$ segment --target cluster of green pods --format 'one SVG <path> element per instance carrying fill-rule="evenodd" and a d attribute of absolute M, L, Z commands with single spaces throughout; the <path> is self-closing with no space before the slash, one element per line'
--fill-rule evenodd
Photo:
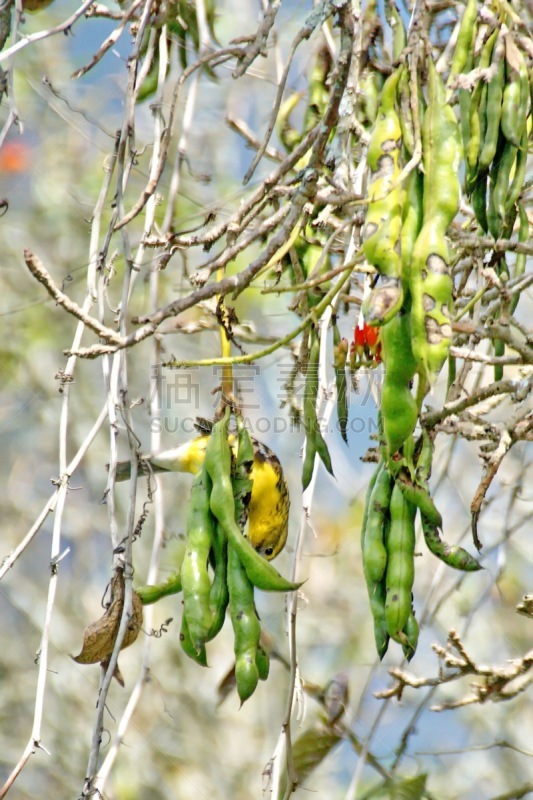
<path fill-rule="evenodd" d="M 515 36 L 506 11 L 501 10 L 502 25 L 493 30 L 481 28 L 477 17 L 471 22 L 470 41 L 480 41 L 479 52 L 475 52 L 465 64 L 463 69 L 478 70 L 480 77 L 471 92 L 460 90 L 461 109 L 465 119 L 462 129 L 466 160 L 466 187 L 479 228 L 496 239 L 511 237 L 518 223 L 518 242 L 529 241 L 530 226 L 522 195 L 526 182 L 527 159 L 533 123 L 531 94 L 533 83 L 527 65 L 531 55 L 521 49 L 522 40 L 520 36 Z M 499 275 L 509 278 L 511 272 L 504 252 L 496 254 L 493 265 Z M 525 271 L 526 255 L 520 252 L 514 260 L 513 278 L 520 276 Z M 495 355 L 504 355 L 504 343 L 496 339 L 494 346 Z M 495 365 L 495 381 L 503 378 L 503 366 Z M 519 298 L 516 294 L 511 307 L 511 313 L 515 310 Z M 468 6 L 476 4 L 469 0 Z"/>
<path fill-rule="evenodd" d="M 416 447 L 416 468 L 413 478 L 404 465 L 396 468 L 381 458 L 368 487 L 362 526 L 361 540 L 363 571 L 367 587 L 371 613 L 373 618 L 376 649 L 380 659 L 386 654 L 391 639 L 401 644 L 406 659 L 411 660 L 417 648 L 419 629 L 413 604 L 413 588 L 415 573 L 416 518 L 418 513 L 426 545 L 431 553 L 453 568 L 468 572 L 480 570 L 480 563 L 460 545 L 450 545 L 441 538 L 442 518 L 429 493 L 427 482 L 429 478 L 433 453 L 433 443 L 428 433 L 423 433 Z"/>
<path fill-rule="evenodd" d="M 467 171 L 466 184 L 476 218 L 482 230 L 489 233 L 496 239 L 502 236 L 508 237 L 512 233 L 525 180 L 531 122 L 530 82 L 527 65 L 528 55 L 521 51 L 510 30 L 503 27 L 487 33 L 487 37 L 472 65 L 488 77 L 486 81 L 480 78 L 470 94 L 465 92 L 464 107 L 468 115 L 468 123 L 463 128 Z"/>
<path fill-rule="evenodd" d="M 385 82 L 368 152 L 369 183 L 368 192 L 369 201 L 363 232 L 363 252 L 378 273 L 377 283 L 363 303 L 363 314 L 368 325 L 380 326 L 382 354 L 385 370 L 381 404 L 384 438 L 389 458 L 397 453 L 412 434 L 418 417 L 418 407 L 410 389 L 416 372 L 428 386 L 434 382 L 448 354 L 452 335 L 453 284 L 450 272 L 450 257 L 445 234 L 458 211 L 461 193 L 459 170 L 462 149 L 458 124 L 453 111 L 446 98 L 446 88 L 431 58 L 427 63 L 427 97 L 421 125 L 422 161 L 420 168 L 416 166 L 402 179 L 402 170 L 412 149 L 414 136 L 401 111 L 405 105 L 405 95 L 409 90 L 406 65 L 399 65 Z"/>
<path fill-rule="evenodd" d="M 530 127 L 530 88 L 524 59 L 509 28 L 493 30 L 480 21 L 476 0 L 466 0 L 446 84 L 430 54 L 425 56 L 423 69 L 414 70 L 401 19 L 392 12 L 389 21 L 393 27 L 394 57 L 391 75 L 386 80 L 379 98 L 368 150 L 368 204 L 361 245 L 368 262 L 376 268 L 376 283 L 362 304 L 366 324 L 380 327 L 381 356 L 385 369 L 380 404 L 381 458 L 367 493 L 362 529 L 363 568 L 374 622 L 376 649 L 382 659 L 391 638 L 400 643 L 408 660 L 415 652 L 419 635 L 413 604 L 415 521 L 419 517 L 421 531 L 429 551 L 452 568 L 469 572 L 481 569 L 477 560 L 461 547 L 442 540 L 443 520 L 429 493 L 428 482 L 431 469 L 434 433 L 423 431 L 416 444 L 414 436 L 423 397 L 436 380 L 448 356 L 452 340 L 453 284 L 447 232 L 460 210 L 462 174 L 481 228 L 495 236 L 511 234 L 518 215 L 520 241 L 528 239 L 528 217 L 520 200 Z M 470 93 L 460 75 L 473 71 L 481 77 Z M 453 108 L 453 89 L 457 86 L 461 125 Z M 516 258 L 516 274 L 524 269 L 524 258 Z M 485 35 L 479 36 L 481 24 L 487 27 Z M 418 375 L 415 399 L 413 384 Z M 418 97 L 412 95 L 416 83 Z"/>
<path fill-rule="evenodd" d="M 237 448 L 228 430 L 230 412 L 228 408 L 223 417 L 213 425 L 205 453 L 205 461 L 193 481 L 187 516 L 185 547 L 180 570 L 161 586 L 138 587 L 137 591 L 143 603 L 152 603 L 169 593 L 183 592 L 183 604 L 180 641 L 184 652 L 202 666 L 207 666 L 206 644 L 221 631 L 228 608 L 234 633 L 235 671 L 236 686 L 241 702 L 245 702 L 254 692 L 259 681 L 268 678 L 268 654 L 260 645 L 261 625 L 254 601 L 255 587 L 265 591 L 287 592 L 297 590 L 300 585 L 287 580 L 264 558 L 257 552 L 243 535 L 252 488 L 250 474 L 254 458 L 254 446 L 241 418 L 237 416 Z"/>

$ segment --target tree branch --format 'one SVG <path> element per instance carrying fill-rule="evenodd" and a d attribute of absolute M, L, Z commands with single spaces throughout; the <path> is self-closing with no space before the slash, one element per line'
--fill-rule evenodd
<path fill-rule="evenodd" d="M 30 272 L 37 281 L 42 284 L 53 299 L 70 314 L 75 317 L 96 333 L 102 338 L 109 342 L 119 344 L 122 340 L 119 334 L 103 325 L 94 318 L 89 315 L 57 287 L 41 260 L 27 248 L 24 252 L 24 260 Z"/>

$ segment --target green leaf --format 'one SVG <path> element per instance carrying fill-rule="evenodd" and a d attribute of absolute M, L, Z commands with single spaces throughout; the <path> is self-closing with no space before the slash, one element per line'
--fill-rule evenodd
<path fill-rule="evenodd" d="M 325 726 L 321 723 L 317 723 L 302 734 L 293 744 L 293 761 L 299 784 L 303 784 L 310 774 L 315 770 L 331 751 L 342 739 L 341 733 L 334 728 Z"/>
<path fill-rule="evenodd" d="M 425 795 L 427 777 L 427 773 L 421 773 L 413 777 L 400 777 L 386 782 L 383 786 L 377 793 L 372 795 L 376 798 L 383 798 L 383 800 L 421 800 Z"/>

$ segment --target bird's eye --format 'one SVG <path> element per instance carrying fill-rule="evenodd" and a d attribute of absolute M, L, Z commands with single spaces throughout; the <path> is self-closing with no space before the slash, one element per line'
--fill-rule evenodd
<path fill-rule="evenodd" d="M 274 548 L 270 546 L 271 547 L 267 547 L 264 552 L 266 556 L 269 556 L 273 554 L 274 550 Z"/>

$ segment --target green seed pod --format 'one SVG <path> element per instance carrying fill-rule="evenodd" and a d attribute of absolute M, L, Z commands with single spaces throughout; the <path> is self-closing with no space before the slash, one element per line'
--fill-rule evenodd
<path fill-rule="evenodd" d="M 507 141 L 497 165 L 497 171 L 495 175 L 495 182 L 491 182 L 492 202 L 494 209 L 504 224 L 507 216 L 506 203 L 509 191 L 511 171 L 515 163 L 518 150 L 516 146 L 509 141 Z"/>
<path fill-rule="evenodd" d="M 236 658 L 235 667 L 235 675 L 238 693 L 241 701 L 241 706 L 253 694 L 257 686 L 259 679 L 258 667 L 255 660 L 250 653 L 243 653 Z"/>
<path fill-rule="evenodd" d="M 488 93 L 486 85 L 479 81 L 471 95 L 469 107 L 469 125 L 470 133 L 469 138 L 465 146 L 465 150 L 468 172 L 467 182 L 469 186 L 473 185 L 478 173 L 478 159 L 481 151 L 482 135 L 486 129 L 487 121 L 486 116 Z M 490 64 L 494 46 L 498 37 L 498 30 L 495 30 L 487 40 L 483 46 L 477 66 L 481 69 L 487 69 Z"/>
<path fill-rule="evenodd" d="M 381 409 L 383 432 L 389 458 L 395 454 L 412 434 L 418 417 L 418 407 L 409 387 L 417 368 L 417 362 L 414 356 L 411 344 L 411 315 L 406 309 L 381 328 L 382 355 L 385 366 L 385 376 L 382 389 L 381 402 Z"/>
<path fill-rule="evenodd" d="M 362 307 L 363 316 L 366 324 L 373 327 L 385 325 L 394 318 L 402 306 L 404 298 L 403 286 L 400 277 L 390 277 L 384 276 L 364 301 Z M 401 262 L 398 259 L 398 266 Z"/>
<path fill-rule="evenodd" d="M 228 439 L 229 408 L 225 410 L 224 417 L 213 426 L 206 450 L 205 457 L 205 468 L 212 482 L 212 487 L 210 497 L 210 505 L 212 513 L 223 525 L 225 521 L 230 520 L 233 525 L 235 509 L 231 479 L 232 455 Z"/>
<path fill-rule="evenodd" d="M 228 580 L 230 613 L 234 634 L 234 648 L 236 660 L 235 673 L 238 693 L 242 704 L 253 694 L 259 679 L 259 672 L 256 662 L 256 657 L 261 631 L 260 624 L 255 608 L 253 587 L 240 560 L 238 553 L 230 542 L 228 553 Z"/>
<path fill-rule="evenodd" d="M 376 120 L 379 106 L 379 99 L 381 88 L 379 81 L 379 77 L 375 70 L 365 69 L 359 80 L 359 91 L 361 99 L 361 109 L 363 117 L 362 122 L 373 126 Z"/>
<path fill-rule="evenodd" d="M 487 204 L 487 223 L 490 234 L 497 240 L 501 234 L 503 229 L 503 221 L 495 206 L 494 197 L 494 193 L 495 187 L 498 177 L 500 159 L 504 148 L 508 143 L 501 134 L 496 156 L 492 164 L 489 176 Z"/>
<path fill-rule="evenodd" d="M 268 677 L 269 673 L 270 665 L 270 660 L 268 652 L 260 645 L 259 645 L 256 652 L 256 663 L 259 679 L 259 680 L 266 681 Z"/>
<path fill-rule="evenodd" d="M 390 508 L 390 528 L 387 540 L 388 562 L 387 560 L 385 615 L 388 635 L 396 641 L 402 641 L 401 636 L 411 613 L 412 591 L 414 576 L 415 519 L 416 507 L 409 502 L 396 484 L 392 493 Z"/>
<path fill-rule="evenodd" d="M 424 118 L 422 129 L 424 176 L 424 224 L 429 220 L 440 223 L 443 234 L 458 212 L 461 194 L 459 171 L 462 149 L 459 127 L 452 108 L 446 101 L 444 85 L 431 58 L 429 64 L 429 83 L 428 104 Z"/>
<path fill-rule="evenodd" d="M 487 173 L 478 174 L 471 191 L 472 206 L 477 220 L 485 233 L 489 230 L 488 224 L 487 213 Z"/>
<path fill-rule="evenodd" d="M 433 442 L 426 429 L 422 429 L 422 433 L 420 450 L 418 456 L 416 466 L 416 482 L 425 487 L 431 475 L 432 463 L 434 448 Z"/>
<path fill-rule="evenodd" d="M 480 118 L 479 103 L 481 96 L 481 89 L 478 97 L 474 92 L 469 107 L 469 139 L 465 150 L 466 162 L 469 176 L 468 181 L 469 185 L 474 181 L 478 173 L 477 166 L 478 159 L 481 142 L 481 123 Z"/>
<path fill-rule="evenodd" d="M 492 65 L 497 64 L 497 72 L 488 85 L 487 90 L 486 117 L 486 129 L 479 157 L 478 166 L 479 172 L 487 171 L 496 153 L 502 109 L 502 101 L 505 82 L 505 64 L 504 57 L 505 47 L 503 41 L 499 39 L 494 48 L 492 55 Z"/>
<path fill-rule="evenodd" d="M 369 167 L 373 173 L 379 172 L 382 156 L 386 153 L 398 153 L 401 143 L 401 130 L 398 116 L 395 109 L 395 104 L 398 82 L 401 75 L 402 68 L 400 67 L 391 74 L 383 86 L 377 120 L 369 144 L 367 159 Z"/>
<path fill-rule="evenodd" d="M 396 278 L 400 276 L 401 260 L 398 243 L 401 230 L 401 206 L 402 194 L 400 188 L 389 191 L 392 183 L 391 177 L 396 180 L 400 173 L 399 169 L 391 168 L 392 161 L 388 155 L 383 157 L 383 164 L 389 172 L 386 178 L 382 178 L 373 182 L 369 191 L 369 197 L 370 201 L 365 219 L 363 249 L 366 259 L 382 274 L 387 277 Z"/>
<path fill-rule="evenodd" d="M 449 271 L 449 253 L 442 229 L 437 222 L 430 221 L 425 223 L 416 242 L 411 263 L 411 294 L 412 298 L 411 319 L 412 343 L 413 352 L 422 372 L 430 384 L 433 383 L 448 355 L 452 334 L 451 322 L 453 298 L 452 293 L 453 286 Z"/>
<path fill-rule="evenodd" d="M 401 126 L 395 106 L 396 93 L 399 79 L 403 68 L 399 67 L 386 81 L 383 88 L 380 106 L 368 149 L 367 160 L 371 175 L 368 191 L 369 201 L 363 233 L 363 251 L 369 263 L 376 267 L 377 271 L 387 278 L 396 281 L 395 288 L 398 294 L 391 306 L 398 308 L 402 302 L 400 278 L 401 272 L 400 240 L 402 191 L 400 185 L 392 189 L 400 173 Z M 376 297 L 371 306 L 378 311 L 374 316 L 378 321 L 367 319 L 368 324 L 380 324 L 378 317 L 382 318 L 382 300 Z M 388 290 L 386 293 L 385 314 L 391 307 Z"/>
<path fill-rule="evenodd" d="M 372 491 L 367 500 L 368 504 L 367 519 L 362 542 L 363 568 L 367 583 L 378 583 L 384 577 L 387 561 L 387 553 L 384 541 L 384 527 L 386 518 L 388 514 L 393 483 L 383 461 Z"/>
<path fill-rule="evenodd" d="M 419 506 L 421 513 L 422 527 L 425 540 L 429 550 L 446 564 L 460 570 L 467 571 L 475 571 L 481 568 L 478 562 L 464 549 L 455 545 L 451 546 L 441 540 L 439 530 L 442 526 L 442 520 L 439 514 L 434 514 L 429 505 Z M 422 445 L 416 467 L 416 477 L 419 487 L 429 495 L 427 484 L 430 477 L 434 447 L 433 443 L 427 432 L 423 431 Z"/>
<path fill-rule="evenodd" d="M 480 138 L 481 136 L 480 154 L 481 156 L 481 149 L 485 140 L 487 131 L 487 119 L 488 97 L 488 85 L 483 82 L 481 89 L 481 97 L 479 105 L 480 127 Z M 480 170 L 479 161 L 479 156 L 478 159 L 477 169 Z"/>
<path fill-rule="evenodd" d="M 409 502 L 420 510 L 432 524 L 438 527 L 442 527 L 442 516 L 436 507 L 427 490 L 424 486 L 412 482 L 406 469 L 401 469 L 396 476 L 396 484 Z"/>
<path fill-rule="evenodd" d="M 444 237 L 446 230 L 458 211 L 460 199 L 460 187 L 458 172 L 461 149 L 459 129 L 452 109 L 445 101 L 444 87 L 431 59 L 429 65 L 429 103 L 424 117 L 423 130 L 424 165 L 424 190 L 423 225 L 414 247 L 411 261 L 410 286 L 412 300 L 411 323 L 413 350 L 421 371 L 431 385 L 434 381 L 448 355 L 451 339 L 452 290 L 453 286 L 449 271 L 449 253 Z"/>
<path fill-rule="evenodd" d="M 384 431 L 388 454 L 392 455 L 398 451 L 414 430 L 418 416 L 418 411 L 416 402 L 409 388 L 405 386 L 396 386 L 390 381 L 384 381 L 381 400 L 381 407 L 384 419 Z"/>
<path fill-rule="evenodd" d="M 529 83 L 527 75 L 527 68 L 522 54 L 513 42 L 508 34 L 506 40 L 507 75 L 503 96 L 501 122 L 501 128 L 506 140 L 518 148 L 526 125 L 528 106 L 528 93 L 525 82 Z M 518 70 L 514 69 L 518 60 Z"/>
<path fill-rule="evenodd" d="M 511 72 L 511 76 L 509 77 L 503 93 L 503 99 L 501 123 L 501 128 L 507 140 L 512 144 L 517 147 L 519 142 L 516 130 L 516 120 L 519 112 L 520 100 L 520 85 L 519 76 Z"/>
<path fill-rule="evenodd" d="M 282 592 L 295 591 L 301 586 L 302 582 L 293 583 L 282 577 L 274 567 L 257 553 L 250 544 L 248 540 L 243 537 L 235 523 L 231 526 L 224 524 L 224 529 L 229 541 L 237 552 L 249 579 L 253 585 L 264 591 L 275 591 Z"/>
<path fill-rule="evenodd" d="M 407 45 L 407 37 L 405 27 L 396 7 L 394 1 L 386 4 L 385 9 L 387 16 L 387 20 L 392 29 L 392 62 L 396 63 L 400 58 Z"/>
<path fill-rule="evenodd" d="M 468 0 L 463 13 L 455 47 L 449 74 L 448 84 L 454 76 L 462 72 L 466 66 L 469 55 L 472 49 L 472 41 L 478 17 L 477 0 Z"/>
<path fill-rule="evenodd" d="M 460 113 L 459 117 L 460 121 L 461 134 L 464 152 L 466 157 L 467 149 L 471 137 L 470 124 L 470 112 L 471 96 L 469 91 L 464 89 L 458 89 L 458 97 Z M 473 43 L 472 43 L 463 72 L 470 72 L 473 66 Z"/>
<path fill-rule="evenodd" d="M 387 629 L 385 614 L 385 606 L 386 592 L 385 581 L 381 581 L 376 584 L 367 584 L 370 607 L 374 625 L 374 634 L 376 650 L 381 661 L 387 651 L 390 638 Z"/>
<path fill-rule="evenodd" d="M 528 138 L 527 129 L 524 130 L 520 146 L 518 149 L 515 165 L 515 172 L 505 200 L 505 213 L 508 214 L 520 196 L 524 184 L 526 172 L 528 153 Z"/>
<path fill-rule="evenodd" d="M 209 595 L 209 603 L 211 615 L 211 623 L 206 636 L 206 641 L 210 641 L 215 638 L 222 628 L 225 620 L 226 611 L 229 600 L 229 595 L 227 581 L 227 555 L 228 543 L 223 529 L 219 522 L 215 527 L 214 540 L 212 552 L 214 564 L 214 576 Z"/>
<path fill-rule="evenodd" d="M 211 624 L 211 612 L 209 602 L 211 583 L 208 572 L 208 560 L 214 537 L 214 524 L 209 508 L 210 480 L 204 467 L 196 476 L 193 482 L 190 501 L 187 515 L 186 548 L 181 570 L 184 608 L 184 614 L 191 640 L 195 648 L 199 651 L 206 640 Z"/>
<path fill-rule="evenodd" d="M 402 643 L 402 647 L 404 655 L 408 661 L 411 661 L 416 651 L 419 635 L 419 627 L 413 610 L 412 609 L 407 622 L 401 635 Z"/>
<path fill-rule="evenodd" d="M 143 605 L 148 605 L 156 602 L 166 596 L 179 593 L 182 591 L 181 571 L 171 574 L 167 580 L 163 584 L 141 586 L 135 589 L 140 598 Z"/>
<path fill-rule="evenodd" d="M 430 522 L 423 512 L 421 514 L 422 529 L 426 543 L 431 553 L 449 566 L 462 571 L 476 571 L 482 568 L 478 561 L 463 548 L 457 545 L 449 545 L 441 539 L 438 527 Z"/>
<path fill-rule="evenodd" d="M 403 146 L 410 158 L 413 155 L 415 147 L 414 124 L 410 101 L 409 70 L 404 65 L 398 87 L 399 94 L 398 99 L 400 110 L 399 116 Z"/>
<path fill-rule="evenodd" d="M 199 649 L 197 649 L 191 638 L 189 631 L 185 615 L 183 613 L 180 636 L 180 643 L 183 650 L 189 657 L 201 666 L 208 667 L 205 645 L 201 645 Z"/>
<path fill-rule="evenodd" d="M 370 608 L 374 624 L 374 632 L 376 648 L 381 660 L 388 649 L 389 636 L 387 632 L 385 618 L 385 580 L 376 583 L 369 578 L 363 562 L 363 568 L 369 599 Z M 384 462 L 380 461 L 370 480 L 367 491 L 361 529 L 361 547 L 364 552 L 367 525 L 370 514 L 371 504 L 370 499 L 378 478 L 385 468 Z M 384 521 L 383 538 L 385 542 L 390 520 L 386 514 Z"/>
<path fill-rule="evenodd" d="M 378 478 L 384 466 L 384 463 L 381 459 L 370 479 L 366 494 L 362 521 L 361 526 L 361 541 L 363 541 L 370 508 L 370 497 Z"/>
<path fill-rule="evenodd" d="M 408 176 L 404 185 L 404 194 L 401 237 L 402 275 L 402 285 L 409 288 L 411 261 L 414 245 L 422 227 L 423 217 L 423 176 L 419 169 L 415 168 Z"/>

